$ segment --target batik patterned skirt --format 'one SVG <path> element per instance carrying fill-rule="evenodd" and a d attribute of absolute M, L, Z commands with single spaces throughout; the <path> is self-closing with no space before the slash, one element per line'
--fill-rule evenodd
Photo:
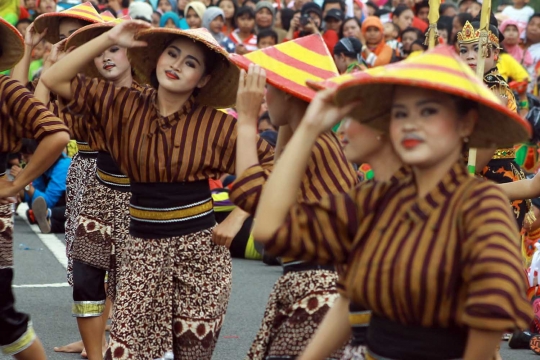
<path fill-rule="evenodd" d="M 88 182 L 95 177 L 96 163 L 96 158 L 82 156 L 77 153 L 72 159 L 71 164 L 68 170 L 66 181 L 66 220 L 65 229 L 66 253 L 68 261 L 67 272 L 68 283 L 73 287 L 73 261 L 72 252 L 78 224 L 78 217 L 80 212 Z"/>
<path fill-rule="evenodd" d="M 129 224 L 130 220 L 129 201 L 131 197 L 131 192 L 112 190 L 109 204 L 112 208 L 109 213 L 112 214 L 112 219 L 110 219 L 111 229 L 111 238 L 112 242 L 110 267 L 108 273 L 107 295 L 115 302 L 116 295 L 118 272 L 121 266 L 123 251 L 126 245 L 127 240 L 129 236 Z"/>
<path fill-rule="evenodd" d="M 86 185 L 86 188 L 77 221 L 76 234 L 72 250 L 72 259 L 100 269 L 108 270 L 110 266 L 111 254 L 111 219 L 115 216 L 114 209 L 110 202 L 114 200 L 113 190 L 99 182 L 94 173 Z"/>
<path fill-rule="evenodd" d="M 32 344 L 36 337 L 32 324 L 28 315 L 17 311 L 15 308 L 15 299 L 12 290 L 13 268 L 13 221 L 12 204 L 0 205 L 0 349 L 2 353 L 8 356 L 15 355 L 26 349 Z"/>
<path fill-rule="evenodd" d="M 345 346 L 341 360 L 365 360 L 366 358 L 366 353 L 367 351 L 365 346 L 353 346 L 349 344 Z"/>
<path fill-rule="evenodd" d="M 230 296 L 232 271 L 230 254 L 227 248 L 213 243 L 211 228 L 191 234 L 177 237 L 154 239 L 146 239 L 129 236 L 122 254 L 118 276 L 117 292 L 111 332 L 110 344 L 105 359 L 154 359 L 162 357 L 166 351 L 173 351 L 175 360 L 210 360 L 219 335 Z"/>
<path fill-rule="evenodd" d="M 269 299 L 261 326 L 249 351 L 246 360 L 286 359 L 294 359 L 304 350 L 328 311 L 338 296 L 336 288 L 337 272 L 328 270 L 307 270 L 303 271 L 290 271 L 279 278 L 274 287 Z M 331 355 L 330 359 L 340 359 L 342 355 L 342 349 Z"/>

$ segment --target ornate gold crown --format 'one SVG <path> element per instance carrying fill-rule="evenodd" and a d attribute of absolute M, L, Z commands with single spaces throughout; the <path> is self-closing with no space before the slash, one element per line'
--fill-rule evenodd
<path fill-rule="evenodd" d="M 471 23 L 468 20 L 462 29 L 463 30 L 457 33 L 457 38 L 459 43 L 465 43 L 465 44 L 477 42 L 479 41 L 480 34 L 480 30 L 475 30 Z M 488 29 L 488 39 L 489 39 L 488 43 L 495 44 L 498 48 L 499 44 L 499 38 Z"/>

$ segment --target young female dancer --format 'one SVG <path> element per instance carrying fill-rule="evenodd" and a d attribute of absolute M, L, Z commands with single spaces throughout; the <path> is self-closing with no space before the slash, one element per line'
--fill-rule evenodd
<path fill-rule="evenodd" d="M 78 139 L 88 143 L 90 149 L 97 152 L 95 175 L 91 174 L 86 187 L 86 203 L 80 211 L 76 226 L 77 234 L 71 255 L 73 263 L 73 315 L 76 317 L 87 355 L 90 359 L 101 358 L 106 348 L 104 332 L 108 317 L 109 309 L 106 305 L 106 296 L 104 284 L 106 271 L 109 270 L 107 287 L 111 299 L 115 299 L 117 262 L 129 228 L 129 178 L 121 172 L 106 148 L 102 131 L 84 116 L 78 116 L 69 121 L 69 126 Z M 113 46 L 91 60 L 83 72 L 87 77 L 104 79 L 113 82 L 116 87 L 131 87 L 139 92 L 145 89 L 133 81 L 131 66 L 127 57 L 127 49 Z M 69 37 L 65 45 L 67 49 L 81 45 L 109 30 L 123 20 L 119 19 L 113 22 L 90 25 L 82 28 Z"/>
<path fill-rule="evenodd" d="M 515 151 L 512 143 L 511 147 L 498 149 L 492 152 L 490 148 L 486 151 L 479 152 L 478 157 L 479 169 L 484 177 L 498 183 L 507 183 L 525 179 L 525 175 L 519 166 L 515 161 Z M 504 79 L 498 72 L 497 67 L 497 62 L 500 51 L 499 45 L 501 36 L 496 26 L 491 25 L 489 31 L 489 42 L 486 50 L 484 83 L 498 96 L 505 102 L 509 110 L 517 112 L 517 104 L 513 92 Z M 471 23 L 467 21 L 460 32 L 457 33 L 457 43 L 461 59 L 475 71 L 477 66 L 479 37 L 479 22 L 475 21 Z M 512 202 L 512 207 L 519 229 L 521 229 L 531 206 L 530 200 L 525 200 L 519 199 Z"/>
<path fill-rule="evenodd" d="M 254 213 L 264 184 L 268 175 L 259 164 L 256 151 L 257 127 L 257 116 L 268 82 L 267 105 L 273 124 L 277 126 L 290 126 L 293 131 L 297 129 L 309 103 L 315 92 L 302 84 L 307 80 L 320 80 L 338 75 L 334 62 L 320 35 L 313 35 L 244 55 L 233 56 L 233 60 L 243 68 L 249 68 L 248 72 L 241 75 L 236 107 L 238 112 L 238 132 L 236 172 L 240 175 L 232 187 L 231 200 L 247 212 Z M 262 325 L 247 356 L 248 359 L 286 359 L 298 356 L 337 297 L 336 283 L 337 274 L 332 266 L 320 266 L 293 258 L 282 258 L 284 274 L 275 285 L 267 305 Z M 300 187 L 294 197 L 300 202 L 316 201 L 329 194 L 346 191 L 356 183 L 356 175 L 351 165 L 346 160 L 337 137 L 331 132 L 326 132 L 318 138 Z M 276 61 L 277 54 L 284 54 L 280 59 L 295 59 Z M 336 352 L 332 358 L 339 358 L 341 352 Z M 267 221 L 263 217 L 257 221 Z M 263 75 L 268 72 L 268 79 Z"/>
<path fill-rule="evenodd" d="M 50 167 L 62 152 L 69 140 L 69 133 L 63 122 L 46 109 L 22 84 L 5 76 L 0 75 L 0 245 L 0 348 L 4 354 L 13 356 L 17 359 L 40 360 L 47 359 L 44 350 L 34 331 L 28 315 L 17 311 L 14 306 L 15 301 L 11 285 L 13 277 L 13 223 L 12 204 L 16 195 L 29 183 Z M 0 71 L 12 68 L 20 60 L 24 52 L 22 36 L 15 28 L 0 18 Z M 22 137 L 35 139 L 40 142 L 34 156 L 25 169 L 12 182 L 6 179 L 7 154 L 19 151 Z"/>
<path fill-rule="evenodd" d="M 214 108 L 230 107 L 234 102 L 239 70 L 228 61 L 228 55 L 205 30 L 148 29 L 149 24 L 139 21 L 126 21 L 75 50 L 52 67 L 42 78 L 47 86 L 63 98 L 73 100 L 68 109 L 73 113 L 88 113 L 105 134 L 106 145 L 121 171 L 130 178 L 132 196 L 130 202 L 130 232 L 120 267 L 110 346 L 105 358 L 156 358 L 172 348 L 176 359 L 210 359 L 220 331 L 230 292 L 231 280 L 230 254 L 227 249 L 213 243 L 212 237 L 219 237 L 223 229 L 215 228 L 208 178 L 217 178 L 224 173 L 233 173 L 235 164 L 236 120 L 232 117 Z M 128 87 L 118 88 L 111 82 L 77 75 L 89 61 L 115 45 L 128 48 L 132 65 L 142 81 L 151 83 L 156 90 L 143 93 Z M 258 140 L 258 151 L 263 165 L 272 166 L 273 151 L 266 142 Z"/>
<path fill-rule="evenodd" d="M 295 256 L 324 263 L 333 262 L 345 265 L 339 288 L 350 299 L 372 312 L 367 342 L 369 359 L 427 358 L 432 359 L 491 359 L 504 330 L 527 327 L 532 311 L 525 296 L 525 284 L 517 242 L 518 236 L 505 194 L 495 185 L 469 176 L 461 160 L 461 150 L 464 142 L 478 148 L 491 145 L 507 146 L 527 138 L 530 128 L 517 114 L 500 105 L 499 101 L 449 49 L 441 47 L 405 62 L 387 66 L 382 69 L 346 75 L 353 80 L 335 79 L 339 89 L 323 91 L 312 104 L 269 179 L 261 196 L 257 216 L 269 219 L 255 224 L 254 236 L 267 244 L 267 249 L 278 255 Z M 356 102 L 352 117 L 386 133 L 403 162 L 411 166 L 412 173 L 399 181 L 362 184 L 349 192 L 330 196 L 318 203 L 294 204 L 291 198 L 299 186 L 312 146 L 320 133 L 328 129 L 341 118 L 342 112 L 333 105 L 335 100 L 339 106 Z M 272 194 L 281 193 L 278 202 Z"/>

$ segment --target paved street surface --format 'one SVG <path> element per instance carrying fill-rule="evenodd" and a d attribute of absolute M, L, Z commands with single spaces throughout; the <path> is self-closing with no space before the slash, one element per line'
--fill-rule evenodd
<path fill-rule="evenodd" d="M 79 354 L 61 354 L 53 352 L 53 347 L 76 341 L 79 337 L 75 319 L 71 317 L 71 288 L 66 284 L 65 268 L 64 241 L 63 237 L 50 235 L 38 237 L 35 232 L 37 228 L 28 226 L 20 217 L 16 217 L 14 242 L 15 264 L 15 276 L 14 283 L 17 287 L 15 291 L 17 308 L 31 314 L 36 330 L 44 344 L 49 359 L 80 359 Z M 213 359 L 218 360 L 240 360 L 244 358 L 258 328 L 262 317 L 268 296 L 275 281 L 280 273 L 279 267 L 268 267 L 261 262 L 234 259 L 233 264 L 233 289 L 225 322 Z M 504 342 L 501 347 L 503 360 L 540 359 L 529 350 L 510 350 Z M 0 354 L 0 360 L 9 359 Z"/>

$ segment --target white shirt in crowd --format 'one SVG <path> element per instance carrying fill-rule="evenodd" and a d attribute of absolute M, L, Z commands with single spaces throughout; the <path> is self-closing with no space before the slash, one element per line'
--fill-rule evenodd
<path fill-rule="evenodd" d="M 509 18 L 522 23 L 526 24 L 534 13 L 534 9 L 533 8 L 529 6 L 525 6 L 521 9 L 517 9 L 512 6 L 506 6 L 502 12 L 502 14 L 508 16 Z"/>

